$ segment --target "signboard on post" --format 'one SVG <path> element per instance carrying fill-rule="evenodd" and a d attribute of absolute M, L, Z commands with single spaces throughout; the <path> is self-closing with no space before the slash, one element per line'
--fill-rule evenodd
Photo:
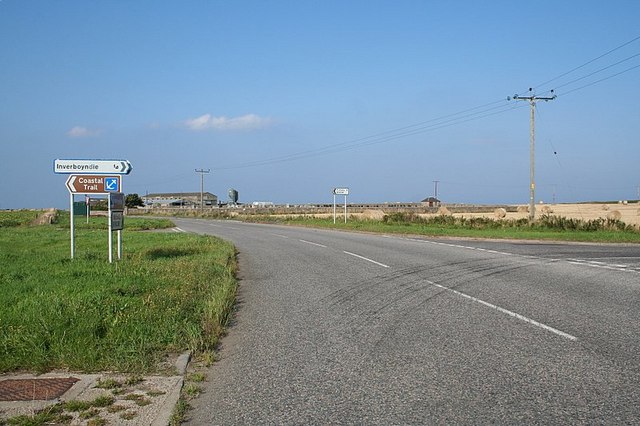
<path fill-rule="evenodd" d="M 73 194 L 107 194 L 113 192 L 119 192 L 121 188 L 121 176 L 87 175 L 70 175 L 66 182 L 67 189 Z"/>
<path fill-rule="evenodd" d="M 114 192 L 109 194 L 109 209 L 113 211 L 124 211 L 125 201 L 124 193 L 118 192 Z"/>
<path fill-rule="evenodd" d="M 333 213 L 334 225 L 336 222 L 336 195 L 344 195 L 344 220 L 346 224 L 347 222 L 347 197 L 349 193 L 349 188 L 334 188 L 332 192 L 333 192 Z"/>
<path fill-rule="evenodd" d="M 65 159 L 55 159 L 53 165 L 53 171 L 57 174 L 69 174 L 66 183 L 66 187 L 70 195 L 70 212 L 71 258 L 73 259 L 75 255 L 74 194 L 109 194 L 109 262 L 112 263 L 112 231 L 117 231 L 118 237 L 118 259 L 121 259 L 122 245 L 121 231 L 124 225 L 124 206 L 125 204 L 121 176 L 129 174 L 132 170 L 132 164 L 127 160 Z M 85 201 L 87 209 L 87 224 L 89 220 L 89 214 L 88 210 L 91 200 L 87 197 Z"/>
<path fill-rule="evenodd" d="M 74 174 L 78 173 L 89 174 L 116 174 L 125 175 L 130 173 L 132 169 L 131 163 L 127 160 L 93 160 L 71 159 L 56 159 L 54 162 L 54 173 L 63 174 Z"/>
<path fill-rule="evenodd" d="M 112 231 L 118 231 L 118 239 L 117 243 L 118 259 L 121 259 L 122 246 L 121 243 L 121 232 L 124 226 L 124 212 L 125 200 L 124 193 L 118 192 L 113 192 L 108 194 L 109 216 L 109 239 L 108 243 L 109 247 L 109 262 L 112 263 L 112 248 L 113 242 Z"/>
<path fill-rule="evenodd" d="M 111 214 L 111 231 L 118 231 L 123 230 L 124 226 L 124 212 L 122 211 L 112 211 Z"/>

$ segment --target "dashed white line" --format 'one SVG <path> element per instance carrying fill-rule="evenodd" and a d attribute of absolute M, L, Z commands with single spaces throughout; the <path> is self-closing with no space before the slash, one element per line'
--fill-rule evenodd
<path fill-rule="evenodd" d="M 327 246 L 317 243 L 305 240 L 299 239 L 299 241 L 304 243 L 320 247 L 325 248 L 327 248 Z"/>
<path fill-rule="evenodd" d="M 289 237 L 284 235 L 271 233 L 272 236 L 276 236 L 284 239 L 288 239 Z"/>
<path fill-rule="evenodd" d="M 343 253 L 356 257 L 361 259 L 378 265 L 387 268 L 389 268 L 389 266 L 371 259 L 365 257 L 357 254 L 346 251 L 343 251 Z"/>
<path fill-rule="evenodd" d="M 426 282 L 436 287 L 448 291 L 477 303 L 481 304 L 495 310 L 508 315 L 535 326 L 551 332 L 555 334 L 575 342 L 578 338 L 574 336 L 552 327 L 511 311 L 490 303 L 469 295 L 453 289 L 427 280 Z"/>
<path fill-rule="evenodd" d="M 176 227 L 172 228 L 173 233 L 174 232 L 181 233 L 186 233 L 186 231 L 178 227 Z"/>

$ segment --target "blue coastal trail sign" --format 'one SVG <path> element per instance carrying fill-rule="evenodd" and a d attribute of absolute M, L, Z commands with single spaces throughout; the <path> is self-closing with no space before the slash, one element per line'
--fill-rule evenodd
<path fill-rule="evenodd" d="M 117 174 L 126 175 L 130 173 L 132 169 L 131 163 L 127 160 L 98 160 L 76 159 L 56 159 L 54 162 L 54 173 L 63 174 Z"/>

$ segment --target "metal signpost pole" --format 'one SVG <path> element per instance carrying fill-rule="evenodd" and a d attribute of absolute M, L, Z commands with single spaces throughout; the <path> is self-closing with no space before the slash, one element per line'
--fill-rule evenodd
<path fill-rule="evenodd" d="M 74 194 L 70 192 L 70 236 L 71 234 L 70 243 L 71 259 L 75 258 L 74 257 L 75 251 L 75 246 L 74 231 L 75 233 L 74 224 Z"/>
<path fill-rule="evenodd" d="M 333 223 L 336 224 L 336 195 L 334 191 L 333 198 Z"/>
<path fill-rule="evenodd" d="M 118 243 L 117 252 L 118 260 L 121 260 L 122 256 L 122 230 L 118 228 L 117 233 L 117 245 Z M 122 182 L 120 185 L 119 192 L 124 193 L 122 186 Z M 123 208 L 124 210 L 124 205 Z M 124 211 L 123 214 L 124 216 Z"/>
<path fill-rule="evenodd" d="M 344 219 L 345 225 L 347 222 L 347 196 L 345 193 L 344 200 Z"/>
<path fill-rule="evenodd" d="M 109 193 L 108 198 L 108 205 L 109 203 L 108 210 L 108 259 L 109 263 L 113 263 L 113 246 L 112 223 L 112 215 L 110 195 Z"/>

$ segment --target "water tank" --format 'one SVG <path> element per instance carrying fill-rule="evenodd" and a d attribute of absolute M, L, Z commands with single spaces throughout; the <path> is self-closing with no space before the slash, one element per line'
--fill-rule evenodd
<path fill-rule="evenodd" d="M 238 191 L 232 188 L 228 190 L 228 193 L 229 199 L 231 203 L 236 204 L 238 200 Z"/>

